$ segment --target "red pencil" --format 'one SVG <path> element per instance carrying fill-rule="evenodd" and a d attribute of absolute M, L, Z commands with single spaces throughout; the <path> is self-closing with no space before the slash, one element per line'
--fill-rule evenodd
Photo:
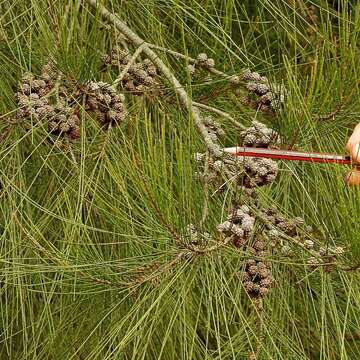
<path fill-rule="evenodd" d="M 294 161 L 302 161 L 318 163 L 332 163 L 348 165 L 355 165 L 352 161 L 350 156 L 346 156 L 335 154 L 324 153 L 308 152 L 295 151 L 271 149 L 238 146 L 236 147 L 224 148 L 223 150 L 228 153 L 232 154 L 236 156 L 257 157 L 266 158 L 287 160 Z"/>

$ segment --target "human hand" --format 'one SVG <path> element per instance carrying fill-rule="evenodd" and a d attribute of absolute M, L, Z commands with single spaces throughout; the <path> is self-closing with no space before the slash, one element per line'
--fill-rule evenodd
<path fill-rule="evenodd" d="M 360 163 L 360 122 L 355 128 L 347 143 L 346 148 L 348 152 L 349 152 L 351 156 L 353 161 L 356 162 Z M 347 174 L 346 178 L 346 182 L 349 186 L 358 185 L 360 184 L 360 168 L 359 166 L 354 168 L 351 172 Z"/>

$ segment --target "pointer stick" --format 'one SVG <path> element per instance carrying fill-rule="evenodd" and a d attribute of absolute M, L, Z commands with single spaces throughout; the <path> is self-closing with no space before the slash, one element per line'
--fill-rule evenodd
<path fill-rule="evenodd" d="M 356 165 L 352 161 L 350 156 L 344 156 L 336 154 L 321 153 L 311 152 L 307 152 L 284 150 L 270 149 L 239 146 L 235 147 L 225 148 L 223 150 L 228 153 L 232 154 L 236 156 L 255 157 L 277 159 L 287 160 L 294 161 L 302 161 L 318 163 L 333 163 L 347 165 Z"/>

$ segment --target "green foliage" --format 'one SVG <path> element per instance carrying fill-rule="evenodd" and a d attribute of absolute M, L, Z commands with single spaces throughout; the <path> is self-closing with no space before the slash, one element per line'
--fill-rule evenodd
<path fill-rule="evenodd" d="M 24 71 L 38 72 L 48 58 L 53 58 L 69 83 L 82 83 L 87 80 L 114 81 L 117 74 L 100 72 L 101 58 L 118 40 L 113 27 L 105 23 L 85 1 L 45 0 L 0 0 L 0 282 L 0 359 L 246 359 L 259 350 L 258 359 L 359 359 L 360 303 L 358 271 L 309 269 L 301 252 L 294 258 L 272 257 L 275 284 L 264 301 L 263 311 L 246 295 L 237 276 L 248 256 L 230 245 L 189 259 L 177 243 L 188 223 L 201 224 L 205 187 L 197 180 L 193 154 L 205 149 L 189 115 L 179 108 L 171 87 L 155 98 L 127 96 L 129 116 L 123 125 L 106 130 L 101 129 L 93 117 L 82 110 L 82 135 L 80 140 L 59 145 L 43 126 L 34 123 L 16 124 L 9 121 L 16 111 L 15 90 Z M 242 105 L 223 80 L 215 77 L 211 83 L 200 77 L 191 82 L 184 61 L 163 52 L 157 53 L 171 68 L 193 98 L 227 112 L 240 123 L 247 125 L 255 118 L 281 133 L 283 147 L 329 152 L 342 152 L 348 135 L 359 120 L 359 62 L 360 6 L 357 1 L 257 0 L 160 0 L 116 1 L 108 0 L 103 3 L 146 41 L 194 57 L 204 51 L 214 58 L 217 68 L 231 75 L 248 67 L 287 87 L 290 94 L 285 108 L 278 116 L 264 115 Z M 278 207 L 291 217 L 301 216 L 321 234 L 323 243 L 346 247 L 344 267 L 353 267 L 359 262 L 360 204 L 359 189 L 346 188 L 342 179 L 347 170 L 340 166 L 293 163 L 279 163 L 281 171 L 277 182 L 268 188 L 259 190 L 263 202 Z M 221 222 L 239 193 L 220 193 L 210 186 L 209 215 L 202 229 L 216 236 L 216 226 Z M 218 118 L 227 134 L 222 145 L 231 147 L 239 141 L 239 131 L 227 118 Z"/>

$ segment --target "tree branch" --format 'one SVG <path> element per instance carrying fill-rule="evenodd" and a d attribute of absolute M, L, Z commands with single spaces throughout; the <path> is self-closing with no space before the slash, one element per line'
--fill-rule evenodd
<path fill-rule="evenodd" d="M 97 0 L 85 0 L 88 4 L 97 9 L 104 20 L 112 24 L 130 41 L 137 47 L 142 47 L 144 53 L 155 65 L 173 87 L 179 98 L 181 104 L 193 118 L 196 125 L 205 142 L 208 149 L 217 157 L 221 156 L 222 152 L 218 144 L 214 143 L 201 117 L 200 109 L 194 105 L 191 99 L 181 84 L 172 72 L 151 48 L 151 45 L 146 42 L 133 31 L 122 21 L 115 15 L 109 12 L 103 5 L 99 4 Z"/>

